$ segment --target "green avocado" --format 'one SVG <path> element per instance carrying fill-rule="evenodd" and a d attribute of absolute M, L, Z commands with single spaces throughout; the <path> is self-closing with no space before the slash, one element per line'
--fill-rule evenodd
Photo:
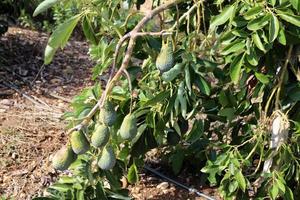
<path fill-rule="evenodd" d="M 171 69 L 172 68 L 174 64 L 174 60 L 173 51 L 172 43 L 168 40 L 166 43 L 162 43 L 162 46 L 160 52 L 157 57 L 156 62 L 156 66 L 158 70 L 162 73 L 167 71 Z"/>
<path fill-rule="evenodd" d="M 135 115 L 133 114 L 129 114 L 124 117 L 126 118 L 124 118 L 120 128 L 120 135 L 122 139 L 126 140 L 130 140 L 134 138 L 136 136 L 137 132 L 137 120 Z"/>
<path fill-rule="evenodd" d="M 68 169 L 69 166 L 76 160 L 77 156 L 73 151 L 70 145 L 66 145 L 68 146 L 63 146 L 61 149 L 56 152 L 52 160 L 52 166 L 57 170 L 63 170 L 61 171 Z"/>
<path fill-rule="evenodd" d="M 98 162 L 98 166 L 103 170 L 109 170 L 113 168 L 115 166 L 116 162 L 116 158 L 113 148 L 111 146 L 107 146 L 103 149 L 102 154 Z"/>
<path fill-rule="evenodd" d="M 115 123 L 117 116 L 117 114 L 114 108 L 113 104 L 107 101 L 104 105 L 103 108 L 100 109 L 99 120 L 101 123 L 106 125 L 107 126 L 111 126 Z"/>
<path fill-rule="evenodd" d="M 110 129 L 106 126 L 101 124 L 97 126 L 96 127 L 91 137 L 91 142 L 93 146 L 98 147 L 102 147 L 106 145 L 109 140 L 110 135 L 109 130 Z"/>
<path fill-rule="evenodd" d="M 88 141 L 86 137 L 83 132 L 79 131 L 75 131 L 71 133 L 70 141 L 73 151 L 77 154 L 82 154 L 88 151 L 90 146 Z"/>
<path fill-rule="evenodd" d="M 170 69 L 170 70 L 163 73 L 162 74 L 162 80 L 167 81 L 165 82 L 170 82 L 176 78 L 182 71 L 182 66 L 184 65 L 181 63 L 176 64 L 173 68 Z"/>

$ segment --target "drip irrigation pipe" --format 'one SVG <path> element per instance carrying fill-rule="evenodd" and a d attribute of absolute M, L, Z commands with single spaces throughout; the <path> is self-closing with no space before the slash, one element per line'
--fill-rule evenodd
<path fill-rule="evenodd" d="M 145 164 L 144 169 L 145 169 L 158 176 L 184 189 L 201 197 L 205 198 L 209 200 L 215 200 L 215 199 L 204 194 L 200 192 L 194 188 L 191 188 L 168 177 L 159 172 L 152 168 L 146 165 Z"/>

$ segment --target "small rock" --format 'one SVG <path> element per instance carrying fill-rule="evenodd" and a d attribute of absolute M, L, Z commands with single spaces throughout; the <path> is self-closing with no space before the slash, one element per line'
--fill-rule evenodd
<path fill-rule="evenodd" d="M 18 156 L 16 152 L 13 152 L 11 157 L 13 157 L 11 158 L 15 160 Z"/>
<path fill-rule="evenodd" d="M 11 106 L 15 104 L 14 103 L 12 100 L 6 99 L 4 99 L 0 101 L 0 104 L 7 106 Z"/>
<path fill-rule="evenodd" d="M 168 194 L 169 192 L 169 190 L 167 189 L 165 189 L 163 190 L 162 191 L 163 194 Z"/>
<path fill-rule="evenodd" d="M 177 189 L 173 186 L 169 188 L 171 189 L 169 190 L 175 191 Z"/>
<path fill-rule="evenodd" d="M 53 79 L 52 79 L 49 81 L 53 84 L 59 84 L 63 81 L 61 79 L 55 78 Z"/>
<path fill-rule="evenodd" d="M 147 177 L 147 181 L 157 181 L 157 178 L 155 177 Z"/>
<path fill-rule="evenodd" d="M 58 102 L 58 107 L 64 108 L 65 106 L 65 104 L 61 102 L 59 104 Z"/>
<path fill-rule="evenodd" d="M 169 183 L 167 182 L 163 182 L 159 184 L 159 186 L 158 184 L 156 188 L 159 189 L 163 190 L 168 188 L 169 187 Z"/>

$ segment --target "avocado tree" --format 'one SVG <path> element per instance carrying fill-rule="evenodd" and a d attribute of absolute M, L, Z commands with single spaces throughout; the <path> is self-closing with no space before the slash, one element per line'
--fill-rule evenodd
<path fill-rule="evenodd" d="M 184 163 L 188 163 L 205 176 L 208 184 L 218 187 L 223 199 L 248 198 L 262 199 L 269 198 L 300 199 L 300 106 L 300 77 L 299 58 L 300 24 L 300 0 L 263 0 L 259 1 L 243 0 L 232 1 L 218 0 L 211 1 L 193 0 L 150 1 L 153 9 L 143 12 L 139 9 L 143 1 L 119 0 L 81 0 L 76 2 L 78 13 L 57 27 L 50 36 L 45 52 L 45 65 L 50 63 L 56 50 L 65 46 L 75 26 L 80 24 L 85 35 L 90 44 L 89 54 L 97 63 L 93 69 L 94 86 L 86 89 L 72 101 L 73 112 L 65 114 L 66 120 L 70 121 L 68 129 L 69 142 L 53 156 L 53 167 L 59 170 L 69 169 L 73 176 L 63 176 L 48 189 L 51 198 L 82 199 L 127 199 L 128 191 L 122 187 L 119 180 L 125 175 L 130 183 L 138 182 L 138 171 L 144 164 L 145 153 L 154 147 L 167 147 L 170 151 L 170 164 L 175 174 L 179 173 Z M 57 3 L 66 3 L 71 0 L 45 0 L 35 9 L 35 16 Z M 104 186 L 104 181 L 108 181 L 109 185 Z"/>

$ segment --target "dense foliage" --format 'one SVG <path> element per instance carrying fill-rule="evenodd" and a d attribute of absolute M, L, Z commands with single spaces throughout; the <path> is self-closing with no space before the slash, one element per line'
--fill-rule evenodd
<path fill-rule="evenodd" d="M 203 173 L 202 178 L 206 179 L 208 184 L 218 186 L 221 195 L 226 199 L 240 198 L 249 199 L 251 195 L 257 199 L 271 198 L 296 199 L 300 198 L 300 144 L 300 71 L 299 66 L 300 12 L 300 0 L 265 0 L 257 1 L 245 0 L 233 1 L 217 0 L 213 1 L 179 0 L 172 2 L 153 1 L 153 12 L 143 12 L 136 10 L 143 1 L 101 0 L 77 1 L 75 15 L 67 19 L 52 33 L 45 51 L 45 64 L 50 63 L 57 49 L 64 47 L 76 25 L 80 23 L 87 39 L 90 43 L 90 55 L 97 63 L 93 70 L 94 87 L 86 89 L 72 101 L 73 112 L 65 115 L 66 119 L 70 121 L 70 140 L 74 153 L 80 154 L 69 168 L 73 176 L 63 176 L 48 189 L 53 199 L 127 199 L 128 192 L 122 188 L 119 180 L 125 174 L 130 183 L 138 182 L 138 170 L 143 164 L 146 152 L 155 147 L 165 147 L 170 151 L 169 160 L 175 174 L 179 173 L 184 163 Z M 61 1 L 57 0 L 45 0 L 36 10 L 34 16 Z M 72 139 L 74 134 L 83 133 L 80 137 L 85 139 Z M 101 112 L 116 112 L 112 121 L 111 114 L 101 114 Z M 79 140 L 80 149 L 75 152 L 74 148 Z M 107 124 L 102 120 L 109 115 L 109 119 L 104 119 L 114 123 Z M 105 110 L 108 102 L 112 105 L 109 111 Z M 110 185 L 103 186 L 106 179 Z M 93 145 L 88 144 L 93 137 Z"/>

